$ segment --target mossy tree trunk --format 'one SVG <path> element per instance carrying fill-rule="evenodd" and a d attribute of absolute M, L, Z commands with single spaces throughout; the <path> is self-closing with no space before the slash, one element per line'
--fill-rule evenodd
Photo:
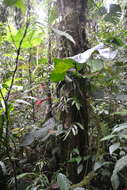
<path fill-rule="evenodd" d="M 76 149 L 78 150 L 81 158 L 83 158 L 88 155 L 89 146 L 88 129 L 88 113 L 87 96 L 88 82 L 86 79 L 71 75 L 72 82 L 65 81 L 58 85 L 59 91 L 60 92 L 64 89 L 65 94 L 59 92 L 60 96 L 65 96 L 66 99 L 75 99 L 79 105 L 79 110 L 75 103 L 73 106 L 70 100 L 67 104 L 67 109 L 61 112 L 61 119 L 65 128 L 71 128 L 74 124 L 79 123 L 83 126 L 83 130 L 78 127 L 78 134 L 74 136 L 71 132 L 65 141 L 62 141 L 62 151 L 61 162 L 65 162 L 65 170 L 68 175 L 70 180 L 75 183 L 80 181 L 84 175 L 88 173 L 90 168 L 88 162 L 82 160 L 80 164 L 75 163 L 68 163 L 69 158 L 70 160 L 70 155 L 73 150 Z M 84 52 L 87 48 L 87 42 L 85 29 L 86 19 L 85 15 L 87 6 L 87 0 L 57 0 L 59 17 L 60 16 L 63 18 L 59 25 L 58 29 L 69 33 L 74 39 L 76 43 L 75 45 L 67 39 L 61 36 L 59 47 L 59 52 L 58 56 L 61 58 L 75 55 L 79 53 Z M 82 171 L 78 175 L 77 168 L 81 163 L 83 167 Z M 77 154 L 73 156 L 78 156 Z"/>

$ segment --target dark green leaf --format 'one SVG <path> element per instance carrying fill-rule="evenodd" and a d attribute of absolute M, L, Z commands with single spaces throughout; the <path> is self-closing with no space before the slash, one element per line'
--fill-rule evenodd
<path fill-rule="evenodd" d="M 10 6 L 14 5 L 17 1 L 18 0 L 4 0 L 5 5 Z"/>
<path fill-rule="evenodd" d="M 111 43 L 118 46 L 124 46 L 124 44 L 122 40 L 123 39 L 118 38 L 120 37 L 115 36 L 111 36 L 106 39 L 106 43 Z"/>

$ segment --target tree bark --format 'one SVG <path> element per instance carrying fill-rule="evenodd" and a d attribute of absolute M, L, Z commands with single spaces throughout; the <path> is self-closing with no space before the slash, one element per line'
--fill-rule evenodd
<path fill-rule="evenodd" d="M 87 0 L 58 0 L 58 5 L 59 9 L 58 10 L 59 16 L 63 17 L 62 18 L 62 20 L 60 24 L 59 25 L 59 29 L 60 29 L 69 33 L 74 39 L 76 43 L 76 45 L 75 45 L 71 42 L 70 41 L 61 39 L 61 46 L 60 57 L 68 56 L 72 56 L 81 52 L 85 51 L 87 48 L 87 43 L 85 29 L 86 20 L 85 17 L 85 13 L 87 5 Z M 64 48 L 64 53 L 63 51 Z"/>
<path fill-rule="evenodd" d="M 67 110 L 62 112 L 61 113 L 61 119 L 63 123 L 64 128 L 68 128 L 72 127 L 76 123 L 80 123 L 84 128 L 83 130 L 78 127 L 78 133 L 75 137 L 71 132 L 65 141 L 62 141 L 62 150 L 61 163 L 65 162 L 65 165 L 64 165 L 66 173 L 71 181 L 75 183 L 79 182 L 85 174 L 87 174 L 89 170 L 89 164 L 85 161 L 83 161 L 83 157 L 88 155 L 88 149 L 89 145 L 88 138 L 88 115 L 87 94 L 88 82 L 86 79 L 78 77 L 71 75 L 72 82 L 69 83 L 65 81 L 61 82 L 58 86 L 59 93 L 64 86 L 65 92 L 69 92 L 64 96 L 67 98 L 76 98 L 80 105 L 80 109 L 77 109 L 76 104 L 72 105 L 72 102 L 67 103 Z M 75 45 L 67 39 L 61 36 L 59 47 L 59 57 L 61 58 L 75 55 L 79 53 L 84 52 L 87 48 L 88 43 L 86 37 L 85 29 L 86 19 L 85 15 L 87 6 L 87 0 L 57 0 L 58 6 L 58 10 L 59 16 L 63 18 L 59 25 L 58 29 L 59 29 L 68 33 L 72 36 L 76 43 Z M 82 163 L 83 168 L 80 174 L 77 173 L 77 169 L 79 164 L 75 163 L 68 163 L 71 153 L 74 149 L 78 149 L 80 156 L 82 159 L 81 165 Z"/>

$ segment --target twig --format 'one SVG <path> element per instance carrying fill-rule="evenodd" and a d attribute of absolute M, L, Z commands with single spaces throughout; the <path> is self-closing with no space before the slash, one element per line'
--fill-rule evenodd
<path fill-rule="evenodd" d="M 27 22 L 26 25 L 26 27 L 22 38 L 19 44 L 19 46 L 17 50 L 17 54 L 15 62 L 15 68 L 13 72 L 11 83 L 11 84 L 8 91 L 6 98 L 6 103 L 8 100 L 10 95 L 13 85 L 15 77 L 18 67 L 19 58 L 21 50 L 21 47 L 24 39 L 27 33 L 28 28 L 29 26 L 29 22 Z"/>

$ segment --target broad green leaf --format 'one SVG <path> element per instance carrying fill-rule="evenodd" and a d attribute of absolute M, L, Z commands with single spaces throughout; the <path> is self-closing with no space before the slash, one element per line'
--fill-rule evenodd
<path fill-rule="evenodd" d="M 52 72 L 50 76 L 50 78 L 52 82 L 56 82 L 63 81 L 65 77 L 66 73 L 67 72 L 62 73 Z"/>
<path fill-rule="evenodd" d="M 70 188 L 70 182 L 64 174 L 60 173 L 59 173 L 57 177 L 57 182 L 60 187 L 60 190 L 69 190 Z"/>
<path fill-rule="evenodd" d="M 55 67 L 50 76 L 51 81 L 56 82 L 58 82 L 64 80 L 66 73 L 69 69 L 74 68 L 76 63 L 72 60 L 70 59 L 54 59 Z"/>
<path fill-rule="evenodd" d="M 60 59 L 56 58 L 53 60 L 55 64 L 55 71 L 60 72 L 65 72 L 71 68 L 73 68 L 75 65 L 76 64 L 73 60 L 69 59 Z"/>
<path fill-rule="evenodd" d="M 104 66 L 102 61 L 98 59 L 92 59 L 88 61 L 87 64 L 88 65 L 89 65 L 91 72 L 96 72 L 102 70 Z"/>

